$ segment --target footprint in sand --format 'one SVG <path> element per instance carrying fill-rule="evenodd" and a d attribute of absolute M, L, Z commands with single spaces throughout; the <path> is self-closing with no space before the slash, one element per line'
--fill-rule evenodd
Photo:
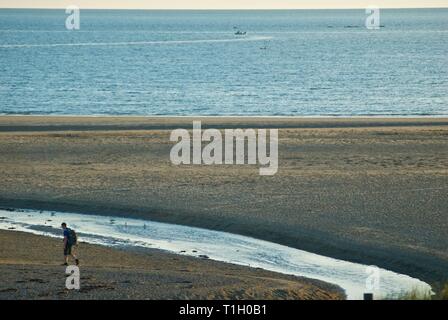
<path fill-rule="evenodd" d="M 7 288 L 5 289 L 0 289 L 0 293 L 15 292 L 19 290 L 15 288 Z"/>
<path fill-rule="evenodd" d="M 46 283 L 49 282 L 42 279 L 36 278 L 34 279 L 30 279 L 27 281 L 31 282 L 42 283 Z"/>

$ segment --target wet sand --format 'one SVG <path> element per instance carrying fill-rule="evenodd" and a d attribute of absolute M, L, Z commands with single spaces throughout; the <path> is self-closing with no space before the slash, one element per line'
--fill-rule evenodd
<path fill-rule="evenodd" d="M 279 128 L 279 172 L 273 177 L 258 176 L 258 166 L 175 166 L 170 163 L 169 153 L 173 143 L 169 142 L 170 129 L 183 127 L 191 128 L 193 118 L 85 117 L 0 117 L 0 206 L 7 207 L 44 209 L 145 218 L 166 222 L 196 226 L 242 234 L 349 261 L 371 264 L 419 278 L 432 284 L 448 280 L 448 119 L 422 118 L 408 119 L 356 118 L 350 119 L 302 118 L 203 118 L 203 127 L 229 128 L 244 127 L 261 128 Z"/>
<path fill-rule="evenodd" d="M 61 240 L 14 231 L 0 231 L 0 299 L 215 299 L 343 299 L 344 295 L 341 289 L 323 282 L 275 273 L 257 269 L 216 262 L 209 260 L 171 254 L 159 250 L 149 249 L 111 248 L 83 243 L 79 244 L 78 255 L 81 259 L 80 272 L 80 290 L 66 290 L 65 285 L 65 266 L 60 266 L 61 262 L 62 244 Z"/>

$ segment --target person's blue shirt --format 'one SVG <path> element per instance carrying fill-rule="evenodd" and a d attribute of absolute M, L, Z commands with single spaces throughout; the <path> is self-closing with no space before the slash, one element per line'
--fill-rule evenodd
<path fill-rule="evenodd" d="M 68 243 L 70 239 L 70 232 L 68 228 L 64 229 L 63 234 L 65 238 L 66 236 Z"/>

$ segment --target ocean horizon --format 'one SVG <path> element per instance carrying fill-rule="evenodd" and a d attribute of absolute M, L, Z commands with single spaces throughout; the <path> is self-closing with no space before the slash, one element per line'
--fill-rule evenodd
<path fill-rule="evenodd" d="M 81 10 L 80 30 L 66 30 L 65 21 L 68 16 L 63 9 L 0 9 L 0 114 L 21 115 L 117 115 L 162 116 L 368 116 L 402 117 L 423 116 L 437 117 L 448 116 L 448 9 L 381 9 L 381 27 L 378 31 L 365 28 L 366 13 L 360 9 L 311 10 Z"/>

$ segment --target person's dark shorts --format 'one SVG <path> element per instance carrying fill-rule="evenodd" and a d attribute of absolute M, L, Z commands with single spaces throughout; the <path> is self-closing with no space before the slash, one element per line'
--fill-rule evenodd
<path fill-rule="evenodd" d="M 64 255 L 66 256 L 71 254 L 72 248 L 72 244 L 68 244 L 68 242 L 64 248 Z"/>

